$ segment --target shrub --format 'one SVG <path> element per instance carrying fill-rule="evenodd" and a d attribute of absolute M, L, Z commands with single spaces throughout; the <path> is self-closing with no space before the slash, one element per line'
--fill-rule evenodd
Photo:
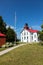
<path fill-rule="evenodd" d="M 41 45 L 43 45 L 43 41 L 42 41 L 38 43 Z"/>

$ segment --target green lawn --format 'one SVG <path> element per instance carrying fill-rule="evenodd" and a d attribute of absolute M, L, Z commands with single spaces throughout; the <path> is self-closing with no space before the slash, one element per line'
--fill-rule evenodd
<path fill-rule="evenodd" d="M 3 47 L 4 46 L 0 47 L 0 51 L 1 51 L 5 50 L 14 46 L 13 44 L 7 44 Z"/>
<path fill-rule="evenodd" d="M 43 65 L 43 46 L 36 44 L 29 44 L 25 45 L 16 49 L 15 49 L 4 55 L 0 57 L 0 65 Z"/>
<path fill-rule="evenodd" d="M 0 47 L 0 51 L 2 51 L 6 49 L 7 48 L 2 47 L 1 49 Z"/>

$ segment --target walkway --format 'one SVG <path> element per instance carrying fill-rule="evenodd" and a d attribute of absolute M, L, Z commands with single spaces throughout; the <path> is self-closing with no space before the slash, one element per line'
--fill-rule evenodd
<path fill-rule="evenodd" d="M 5 54 L 12 50 L 24 45 L 27 45 L 25 44 L 22 44 L 12 47 L 0 52 L 0 56 Z"/>

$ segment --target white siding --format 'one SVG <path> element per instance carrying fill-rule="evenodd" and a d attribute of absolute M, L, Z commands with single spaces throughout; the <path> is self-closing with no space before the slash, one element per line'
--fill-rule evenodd
<path fill-rule="evenodd" d="M 30 32 L 26 31 L 28 30 L 23 30 L 23 32 L 21 34 L 21 42 L 30 42 L 30 38 L 29 40 L 30 36 Z M 28 36 L 28 40 L 27 38 Z M 23 39 L 22 40 L 22 38 L 23 38 Z"/>
<path fill-rule="evenodd" d="M 38 37 L 37 33 L 34 33 L 33 36 L 33 42 L 38 42 Z"/>
<path fill-rule="evenodd" d="M 28 31 L 24 29 L 21 34 L 21 42 L 38 42 L 38 38 L 37 33 L 31 33 Z"/>

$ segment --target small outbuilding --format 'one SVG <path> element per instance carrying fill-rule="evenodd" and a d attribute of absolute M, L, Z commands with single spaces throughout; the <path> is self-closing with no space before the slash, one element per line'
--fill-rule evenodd
<path fill-rule="evenodd" d="M 0 34 L 0 47 L 6 43 L 6 35 L 1 33 Z"/>

